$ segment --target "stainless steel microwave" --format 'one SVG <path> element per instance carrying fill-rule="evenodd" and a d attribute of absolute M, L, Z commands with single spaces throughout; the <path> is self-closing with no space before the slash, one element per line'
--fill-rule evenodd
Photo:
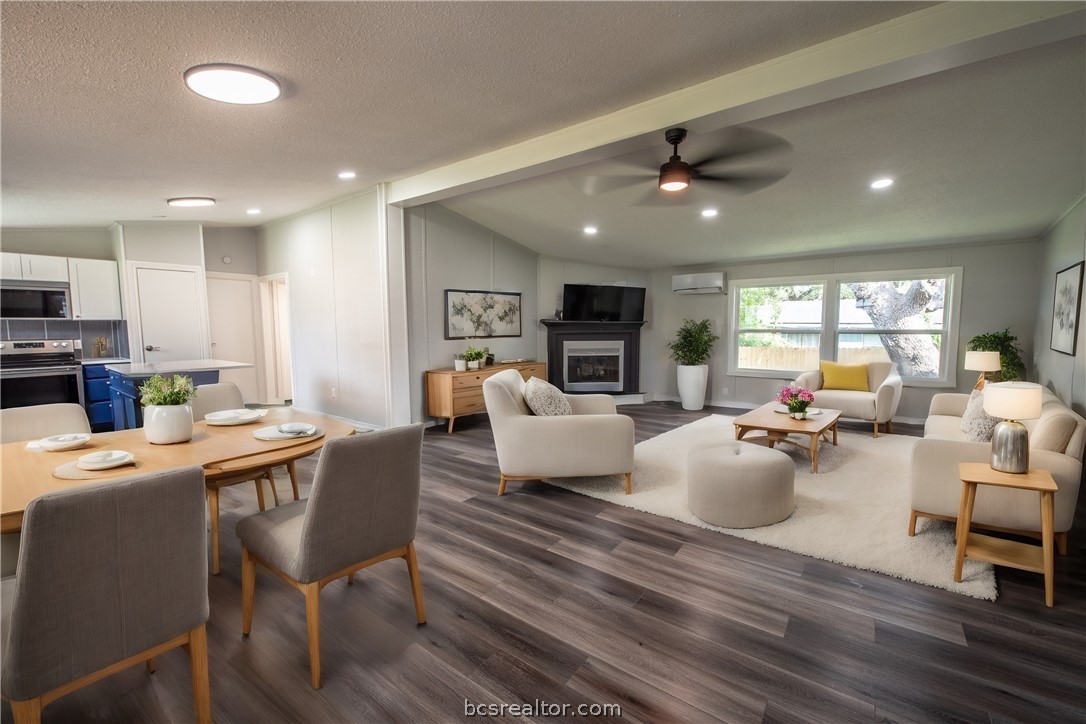
<path fill-rule="evenodd" d="M 24 282 L 5 280 L 0 285 L 0 317 L 7 319 L 72 319 L 70 292 L 69 284 L 63 283 L 35 282 Z"/>

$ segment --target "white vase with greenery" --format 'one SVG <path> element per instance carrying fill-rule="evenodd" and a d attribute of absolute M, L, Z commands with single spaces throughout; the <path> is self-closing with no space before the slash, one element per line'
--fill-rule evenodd
<path fill-rule="evenodd" d="M 175 374 L 171 380 L 159 375 L 154 375 L 139 388 L 143 408 L 143 429 L 148 442 L 155 444 L 170 444 L 190 441 L 193 434 L 193 423 L 192 410 L 189 401 L 197 394 L 191 378 Z"/>
<path fill-rule="evenodd" d="M 469 346 L 462 355 L 463 359 L 467 361 L 467 368 L 470 370 L 479 369 L 481 361 L 486 358 L 486 352 L 483 350 Z"/>
<path fill-rule="evenodd" d="M 710 320 L 706 319 L 697 322 L 686 318 L 678 331 L 675 338 L 669 345 L 671 355 L 677 362 L 677 380 L 680 399 L 683 408 L 687 410 L 701 410 L 704 406 L 708 372 L 708 361 L 715 343 L 720 338 L 712 332 Z"/>

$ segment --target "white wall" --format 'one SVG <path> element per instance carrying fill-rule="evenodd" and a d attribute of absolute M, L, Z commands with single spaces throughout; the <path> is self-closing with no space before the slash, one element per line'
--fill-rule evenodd
<path fill-rule="evenodd" d="M 642 344 L 642 383 L 646 391 L 676 398 L 675 363 L 668 356 L 667 345 L 684 318 L 713 320 L 715 332 L 721 336 L 710 362 L 709 397 L 713 404 L 724 405 L 733 402 L 760 404 L 770 400 L 784 380 L 726 375 L 729 339 L 728 319 L 730 298 L 726 295 L 678 295 L 671 293 L 671 275 L 699 271 L 725 271 L 729 280 L 765 278 L 855 272 L 884 271 L 961 266 L 963 270 L 956 391 L 969 391 L 977 376 L 960 368 L 968 340 L 976 334 L 1010 328 L 1019 338 L 1027 360 L 1031 359 L 1038 292 L 1040 241 L 1019 242 L 937 247 L 898 252 L 864 253 L 746 264 L 653 271 L 651 284 L 652 326 L 647 325 Z M 905 387 L 898 417 L 925 418 L 933 394 L 949 389 L 925 387 Z"/>
<path fill-rule="evenodd" d="M 256 229 L 243 227 L 205 227 L 203 229 L 203 242 L 206 270 L 242 274 L 257 274 L 256 245 Z M 229 265 L 223 261 L 224 256 L 231 259 Z"/>
<path fill-rule="evenodd" d="M 1035 376 L 1031 378 L 1046 386 L 1081 414 L 1086 413 L 1086 293 L 1080 296 L 1079 323 L 1074 357 L 1050 349 L 1055 273 L 1086 259 L 1086 205 L 1081 198 L 1042 239 L 1040 270 L 1040 293 L 1036 319 L 1033 360 Z"/>
<path fill-rule="evenodd" d="M 257 232 L 256 258 L 258 275 L 287 272 L 290 303 L 291 348 L 294 378 L 294 404 L 301 408 L 327 413 L 375 427 L 387 426 L 386 370 L 387 342 L 383 326 L 386 309 L 383 288 L 378 221 L 379 209 L 376 191 L 333 205 L 261 227 Z"/>
<path fill-rule="evenodd" d="M 538 254 L 436 204 L 430 204 L 405 210 L 410 380 L 412 420 L 424 420 L 425 396 L 425 370 L 452 367 L 454 356 L 470 346 L 489 347 L 498 359 L 518 358 L 543 359 L 537 347 L 536 330 L 542 327 L 539 323 L 537 264 Z M 445 289 L 521 292 L 522 336 L 471 340 L 445 340 L 445 296 Z"/>
<path fill-rule="evenodd" d="M 5 227 L 0 230 L 0 248 L 6 252 L 111 260 L 115 259 L 108 228 L 37 228 Z"/>

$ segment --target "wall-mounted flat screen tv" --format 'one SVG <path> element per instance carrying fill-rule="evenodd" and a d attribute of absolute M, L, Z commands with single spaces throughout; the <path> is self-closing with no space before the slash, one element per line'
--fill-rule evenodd
<path fill-rule="evenodd" d="M 563 299 L 563 319 L 567 321 L 644 321 L 645 287 L 587 285 L 583 284 L 565 284 Z"/>

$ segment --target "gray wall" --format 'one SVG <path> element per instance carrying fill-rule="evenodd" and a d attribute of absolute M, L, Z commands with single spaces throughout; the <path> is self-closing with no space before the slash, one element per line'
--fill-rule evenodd
<path fill-rule="evenodd" d="M 1006 243 L 950 246 L 881 253 L 863 253 L 737 265 L 661 270 L 652 272 L 652 324 L 646 326 L 642 346 L 642 380 L 645 390 L 676 398 L 675 363 L 668 357 L 667 344 L 684 318 L 711 319 L 721 339 L 710 362 L 709 397 L 715 405 L 733 402 L 760 404 L 771 398 L 784 380 L 726 375 L 729 339 L 727 295 L 678 295 L 671 293 L 671 275 L 699 271 L 725 271 L 729 280 L 946 267 L 963 267 L 956 391 L 969 391 L 977 374 L 961 370 L 967 341 L 976 334 L 1009 327 L 1023 345 L 1026 360 L 1031 359 L 1038 290 L 1041 245 L 1038 240 Z M 918 419 L 926 417 L 931 397 L 937 392 L 953 390 L 927 387 L 905 387 L 898 416 Z"/>
<path fill-rule="evenodd" d="M 536 335 L 540 313 L 538 306 L 538 254 L 434 203 L 405 210 L 409 346 L 412 420 L 424 420 L 425 370 L 452 367 L 454 356 L 470 346 L 489 347 L 498 359 L 517 358 L 540 359 Z M 522 336 L 473 340 L 445 340 L 444 335 L 444 293 L 446 289 L 521 292 Z"/>
<path fill-rule="evenodd" d="M 37 254 L 81 258 L 116 260 L 110 238 L 109 228 L 35 228 L 5 227 L 0 230 L 0 248 L 6 252 Z"/>
<path fill-rule="evenodd" d="M 257 274 L 256 242 L 257 237 L 256 228 L 236 227 L 203 227 L 203 243 L 206 271 L 225 272 L 243 274 Z M 223 261 L 224 256 L 232 261 L 228 264 Z"/>
<path fill-rule="evenodd" d="M 1042 239 L 1040 267 L 1040 290 L 1035 329 L 1033 359 L 1035 374 L 1030 378 L 1046 386 L 1064 401 L 1070 403 L 1079 414 L 1086 412 L 1086 295 L 1080 295 L 1079 323 L 1074 357 L 1050 349 L 1055 275 L 1059 271 L 1086 259 L 1086 206 L 1081 198 Z"/>
<path fill-rule="evenodd" d="M 139 261 L 196 266 L 204 266 L 201 224 L 194 222 L 122 222 L 124 252 L 126 261 Z"/>

